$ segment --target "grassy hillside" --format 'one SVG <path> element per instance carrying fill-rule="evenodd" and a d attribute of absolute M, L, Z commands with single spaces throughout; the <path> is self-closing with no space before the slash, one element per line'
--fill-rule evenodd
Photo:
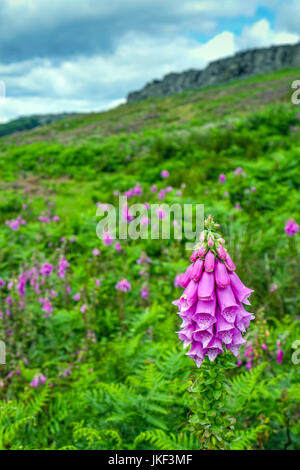
<path fill-rule="evenodd" d="M 1 137 L 27 130 L 29 130 L 52 123 L 52 122 L 57 121 L 63 119 L 74 117 L 77 113 L 64 113 L 66 114 L 48 115 L 34 115 L 26 117 L 20 117 L 9 122 L 0 124 L 0 137 Z"/>
<path fill-rule="evenodd" d="M 123 106 L 108 112 L 76 117 L 0 139 L 0 253 L 2 286 L 0 290 L 0 339 L 5 340 L 7 353 L 6 365 L 0 365 L 0 449 L 55 449 L 218 449 L 299 449 L 299 365 L 292 359 L 294 342 L 300 338 L 299 319 L 299 232 L 291 237 L 283 230 L 288 218 L 300 223 L 300 109 L 291 104 L 291 82 L 299 77 L 300 68 L 164 98 Z M 120 240 L 121 251 L 97 238 L 97 203 L 117 204 L 116 191 L 123 193 L 139 183 L 143 193 L 130 199 L 128 203 L 203 203 L 206 215 L 212 214 L 219 223 L 241 279 L 254 290 L 251 311 L 257 316 L 246 332 L 247 347 L 241 347 L 239 362 L 228 352 L 211 364 L 206 360 L 199 371 L 183 350 L 176 334 L 180 324 L 172 301 L 181 295 L 182 289 L 174 287 L 174 278 L 188 267 L 190 253 L 184 249 L 184 240 Z M 125 293 L 114 288 L 124 277 L 131 283 L 131 289 Z M 49 275 L 42 275 L 40 270 L 46 263 L 52 266 Z M 149 288 L 149 297 L 141 297 L 142 288 Z M 161 170 L 168 170 L 169 178 L 161 179 Z M 60 262 L 64 257 L 68 262 L 65 272 Z M 227 175 L 224 184 L 219 181 L 219 174 Z M 151 264 L 143 261 L 144 253 L 151 258 Z"/>

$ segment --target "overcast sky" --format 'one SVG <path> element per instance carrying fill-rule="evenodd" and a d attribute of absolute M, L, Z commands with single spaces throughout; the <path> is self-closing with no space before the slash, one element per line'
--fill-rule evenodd
<path fill-rule="evenodd" d="M 202 68 L 209 62 L 247 48 L 268 46 L 272 44 L 294 43 L 299 40 L 300 0 L 98 0 L 0 0 L 0 80 L 6 85 L 6 101 L 0 100 L 0 123 L 22 115 L 40 114 L 77 111 L 97 111 L 110 108 L 122 102 L 129 91 L 141 88 L 146 82 L 172 71 L 181 71 L 191 68 Z"/>

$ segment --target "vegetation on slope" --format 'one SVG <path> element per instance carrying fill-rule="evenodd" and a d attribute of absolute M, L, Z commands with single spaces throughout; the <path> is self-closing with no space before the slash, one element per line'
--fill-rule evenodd
<path fill-rule="evenodd" d="M 299 339 L 299 233 L 290 238 L 284 231 L 286 220 L 293 218 L 299 223 L 300 141 L 299 111 L 290 102 L 290 84 L 299 71 L 293 70 L 167 98 L 123 106 L 109 112 L 77 117 L 0 140 L 1 210 L 0 214 L 1 264 L 0 278 L 6 282 L 0 289 L 0 339 L 6 340 L 7 364 L 0 366 L 0 449 L 54 449 L 159 449 L 252 448 L 299 449 L 299 365 L 292 359 L 294 342 Z M 114 191 L 124 192 L 138 183 L 144 192 L 128 202 L 159 203 L 158 192 L 167 186 L 172 187 L 161 202 L 204 203 L 206 214 L 212 213 L 221 224 L 240 276 L 254 291 L 252 309 L 256 317 L 249 328 L 246 339 L 251 355 L 251 370 L 245 348 L 238 368 L 235 358 L 226 354 L 212 365 L 205 363 L 199 371 L 182 349 L 176 334 L 180 322 L 171 303 L 182 291 L 174 286 L 174 277 L 185 270 L 190 253 L 184 249 L 184 240 L 121 240 L 122 252 L 117 252 L 114 242 L 107 247 L 96 235 L 96 203 L 118 203 Z M 24 296 L 20 295 L 20 275 L 36 268 L 38 284 L 27 282 Z M 123 277 L 130 281 L 132 289 L 125 293 L 117 291 L 115 286 Z M 38 272 L 47 262 L 54 268 L 42 280 Z M 63 256 L 69 264 L 64 277 L 58 276 Z M 149 298 L 141 298 L 141 290 L 146 283 L 150 288 Z M 136 263 L 146 252 L 153 263 Z M 169 170 L 167 181 L 160 178 L 161 170 Z M 284 352 L 281 363 L 276 359 L 279 348 Z M 223 185 L 218 178 L 222 172 L 227 178 Z M 18 230 L 10 228 L 19 216 Z M 37 387 L 34 380 L 40 377 L 44 378 Z M 151 185 L 157 185 L 157 192 L 151 192 Z M 46 297 L 54 310 L 47 309 Z M 224 371 L 215 368 L 223 363 Z M 234 174 L 240 166 L 244 172 Z M 219 389 L 219 382 L 227 389 Z"/>

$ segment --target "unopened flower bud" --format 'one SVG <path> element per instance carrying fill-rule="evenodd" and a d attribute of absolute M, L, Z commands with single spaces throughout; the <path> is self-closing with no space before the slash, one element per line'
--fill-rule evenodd
<path fill-rule="evenodd" d="M 225 260 L 226 258 L 226 252 L 222 245 L 220 244 L 217 249 L 217 253 L 220 259 Z"/>
<path fill-rule="evenodd" d="M 198 256 L 201 258 L 203 258 L 205 255 L 207 251 L 207 248 L 202 244 L 199 248 L 198 252 Z"/>
<path fill-rule="evenodd" d="M 209 237 L 208 242 L 208 246 L 211 247 L 214 245 L 214 241 L 212 237 Z"/>
<path fill-rule="evenodd" d="M 236 268 L 235 265 L 231 259 L 228 253 L 226 253 L 226 257 L 224 261 L 224 262 L 226 266 L 229 271 L 235 271 Z"/>
<path fill-rule="evenodd" d="M 198 250 L 194 250 L 190 258 L 191 261 L 194 262 L 195 262 L 198 257 Z"/>

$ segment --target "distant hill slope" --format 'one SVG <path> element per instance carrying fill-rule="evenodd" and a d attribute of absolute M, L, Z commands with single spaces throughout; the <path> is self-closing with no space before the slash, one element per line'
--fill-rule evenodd
<path fill-rule="evenodd" d="M 49 124 L 53 122 L 71 117 L 78 115 L 78 113 L 64 113 L 60 114 L 38 115 L 34 115 L 25 117 L 21 117 L 13 120 L 7 123 L 0 124 L 0 137 L 12 134 L 16 132 L 21 132 L 21 131 L 33 129 L 37 127 Z"/>
<path fill-rule="evenodd" d="M 197 90 L 189 90 L 182 93 L 166 97 L 148 99 L 130 104 L 124 104 L 106 112 L 84 114 L 55 121 L 49 124 L 29 130 L 9 135 L 0 139 L 0 154 L 2 148 L 8 149 L 13 146 L 21 146 L 46 142 L 55 144 L 60 143 L 67 147 L 91 144 L 96 145 L 101 144 L 108 138 L 131 134 L 133 140 L 137 136 L 149 131 L 156 131 L 161 129 L 165 132 L 174 132 L 179 133 L 197 131 L 202 127 L 223 125 L 224 122 L 230 123 L 234 120 L 264 109 L 270 105 L 282 103 L 296 110 L 296 106 L 291 103 L 291 82 L 300 78 L 300 66 L 299 68 L 282 70 L 271 74 L 261 75 L 241 80 L 236 80 L 224 85 L 216 85 Z"/>
<path fill-rule="evenodd" d="M 300 43 L 294 45 L 282 45 L 244 51 L 238 53 L 233 56 L 212 62 L 204 70 L 190 70 L 179 73 L 171 73 L 167 75 L 161 80 L 155 80 L 148 84 L 140 90 L 129 93 L 127 100 L 128 104 L 152 97 L 166 96 L 182 92 L 188 89 L 196 89 L 215 84 L 222 84 L 237 78 L 244 78 L 260 74 L 270 73 L 288 67 L 300 67 Z"/>

